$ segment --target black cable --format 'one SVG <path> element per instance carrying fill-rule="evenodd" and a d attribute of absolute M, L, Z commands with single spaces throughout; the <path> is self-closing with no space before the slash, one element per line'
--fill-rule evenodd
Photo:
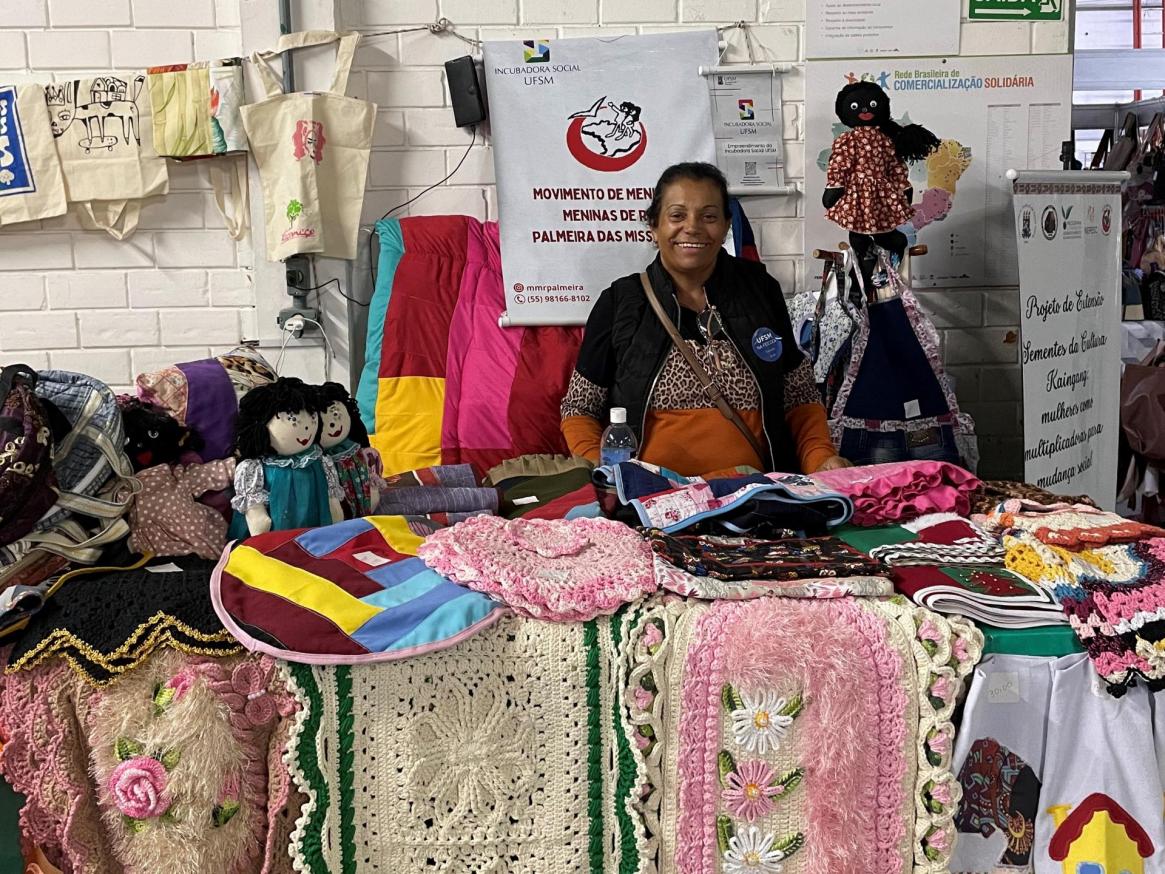
<path fill-rule="evenodd" d="M 435 188 L 445 183 L 457 173 L 476 143 L 477 124 L 472 126 L 471 142 L 457 164 L 444 178 L 422 190 L 419 194 L 408 200 L 399 204 L 388 211 L 381 217 L 381 221 L 387 218 L 397 211 L 413 203 Z M 376 267 L 373 246 L 373 238 L 377 235 L 374 233 L 369 235 L 369 264 L 373 287 L 375 287 L 376 277 Z"/>
<path fill-rule="evenodd" d="M 317 305 L 321 296 L 320 290 L 326 288 L 334 283 L 338 294 L 347 300 L 360 306 L 369 307 L 369 303 L 362 302 L 350 296 L 343 291 L 338 278 L 334 278 L 319 285 L 308 287 L 291 286 L 294 290 L 306 292 L 317 291 Z"/>

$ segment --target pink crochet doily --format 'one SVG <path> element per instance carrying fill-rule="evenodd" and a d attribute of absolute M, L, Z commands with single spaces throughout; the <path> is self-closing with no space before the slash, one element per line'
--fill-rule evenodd
<path fill-rule="evenodd" d="M 625 524 L 603 519 L 548 520 L 534 519 L 507 520 L 499 517 L 479 516 L 434 533 L 419 547 L 418 556 L 431 568 L 454 581 L 497 598 L 522 615 L 544 619 L 585 621 L 608 613 L 658 588 L 652 570 L 652 552 L 646 541 Z"/>

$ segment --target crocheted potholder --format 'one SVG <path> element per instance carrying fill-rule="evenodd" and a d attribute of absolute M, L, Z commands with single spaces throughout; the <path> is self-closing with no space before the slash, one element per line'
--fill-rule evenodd
<path fill-rule="evenodd" d="M 656 589 L 650 546 L 628 526 L 606 519 L 544 520 L 538 519 L 509 520 L 486 516 L 472 518 L 456 526 L 435 532 L 418 550 L 418 556 L 432 569 L 477 591 L 493 595 L 524 616 L 562 621 L 585 620 L 614 612 L 620 606 Z"/>

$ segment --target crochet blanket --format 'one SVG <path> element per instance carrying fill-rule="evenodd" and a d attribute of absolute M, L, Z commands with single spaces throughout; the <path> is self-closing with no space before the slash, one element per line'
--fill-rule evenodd
<path fill-rule="evenodd" d="M 164 650 L 104 690 L 79 682 L 63 661 L 55 660 L 0 680 L 0 734 L 8 739 L 0 755 L 0 773 L 27 799 L 20 815 L 22 835 L 42 850 L 50 864 L 74 874 L 113 874 L 128 871 L 174 874 L 291 874 L 283 821 L 292 786 L 283 759 L 293 704 L 269 659 L 251 656 L 216 659 Z"/>
<path fill-rule="evenodd" d="M 509 617 L 455 648 L 392 664 L 329 668 L 288 665 L 285 676 L 301 704 L 288 756 L 295 783 L 312 799 L 299 818 L 292 843 L 296 869 L 306 874 L 437 870 L 534 874 L 566 874 L 638 871 L 644 862 L 645 836 L 629 808 L 639 789 L 629 738 L 622 729 L 616 678 L 623 628 L 620 614 L 584 623 L 558 624 Z"/>
<path fill-rule="evenodd" d="M 784 874 L 836 874 L 843 871 L 934 874 L 945 870 L 953 840 L 952 818 L 961 793 L 948 768 L 954 731 L 949 719 L 964 679 L 981 652 L 982 637 L 964 620 L 948 620 L 900 601 L 793 601 L 778 599 L 703 604 L 670 597 L 645 600 L 588 623 L 550 623 L 510 616 L 453 649 L 391 664 L 330 668 L 289 665 L 284 673 L 300 704 L 288 756 L 295 785 L 312 800 L 303 810 L 291 841 L 296 869 L 308 874 L 426 869 L 534 874 L 780 871 Z"/>
<path fill-rule="evenodd" d="M 954 837 L 953 818 L 961 792 L 949 769 L 954 730 L 950 719 L 964 680 L 981 653 L 982 636 L 965 620 L 948 620 L 899 600 L 801 600 L 765 599 L 707 604 L 672 600 L 624 618 L 629 652 L 625 695 L 637 736 L 637 778 L 648 786 L 633 807 L 657 852 L 660 874 L 696 874 L 758 870 L 797 874 L 945 872 Z"/>

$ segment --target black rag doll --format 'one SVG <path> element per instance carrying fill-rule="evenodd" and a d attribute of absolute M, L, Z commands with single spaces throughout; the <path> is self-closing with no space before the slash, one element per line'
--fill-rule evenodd
<path fill-rule="evenodd" d="M 838 118 L 853 129 L 835 139 L 828 165 L 826 185 L 822 199 L 829 219 L 849 232 L 850 243 L 859 259 L 865 260 L 873 243 L 902 258 L 906 249 L 907 237 L 896 229 L 913 218 L 912 194 L 907 164 L 924 159 L 940 145 L 940 140 L 931 132 L 918 124 L 900 125 L 891 118 L 889 95 L 874 82 L 860 81 L 847 84 L 836 96 L 835 111 Z"/>
<path fill-rule="evenodd" d="M 176 464 L 183 460 L 184 453 L 198 453 L 203 447 L 202 440 L 193 430 L 177 421 L 162 407 L 126 395 L 118 396 L 118 404 L 122 414 L 125 437 L 125 451 L 135 471 L 140 471 L 159 464 Z"/>
<path fill-rule="evenodd" d="M 342 384 L 328 382 L 318 387 L 321 403 L 321 424 L 318 442 L 324 453 L 333 461 L 344 495 L 342 502 L 346 518 L 367 516 L 375 512 L 385 483 L 382 478 L 382 464 L 378 451 L 370 446 L 368 434 L 360 416 L 356 401 Z"/>

